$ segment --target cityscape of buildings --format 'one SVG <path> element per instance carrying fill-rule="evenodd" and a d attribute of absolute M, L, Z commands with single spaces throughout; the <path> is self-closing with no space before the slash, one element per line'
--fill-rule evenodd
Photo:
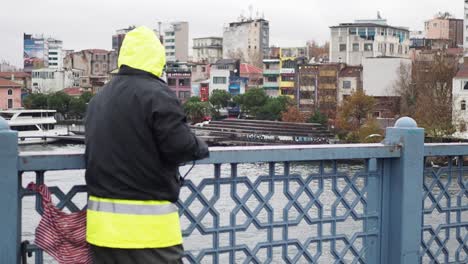
<path fill-rule="evenodd" d="M 344 21 L 336 25 L 330 25 L 330 36 L 326 52 L 318 57 L 312 53 L 310 44 L 299 47 L 270 47 L 270 23 L 264 16 L 242 17 L 223 26 L 223 36 L 208 36 L 189 39 L 189 22 L 183 21 L 168 23 L 159 23 L 154 30 L 165 48 L 167 61 L 164 79 L 182 102 L 195 95 L 206 101 L 214 90 L 224 90 L 233 95 L 242 94 L 252 88 L 262 88 L 270 97 L 287 96 L 294 100 L 301 111 L 313 112 L 317 110 L 334 120 L 338 107 L 355 91 L 362 89 L 366 94 L 375 98 L 377 103 L 373 115 L 377 118 L 394 118 L 398 115 L 399 95 L 394 86 L 398 76 L 397 71 L 402 64 L 410 66 L 420 57 L 430 58 L 437 52 L 443 51 L 460 62 L 460 70 L 453 81 L 454 111 L 465 111 L 468 98 L 468 75 L 463 58 L 468 46 L 468 4 L 465 0 L 465 18 L 457 19 L 446 13 L 439 13 L 436 17 L 428 18 L 420 31 L 413 31 L 401 25 L 391 25 L 379 13 L 375 19 Z M 92 49 L 76 51 L 64 49 L 66 43 L 53 37 L 24 33 L 24 63 L 22 71 L 4 62 L 0 62 L 0 109 L 21 107 L 21 97 L 26 93 L 51 93 L 61 91 L 89 91 L 96 93 L 118 72 L 117 58 L 126 34 L 136 26 L 117 30 L 109 39 L 112 43 L 112 50 Z M 468 113 L 464 119 L 468 120 Z"/>

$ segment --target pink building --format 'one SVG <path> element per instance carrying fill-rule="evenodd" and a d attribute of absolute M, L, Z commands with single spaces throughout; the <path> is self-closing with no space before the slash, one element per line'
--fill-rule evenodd
<path fill-rule="evenodd" d="M 425 22 L 425 30 L 426 38 L 431 39 L 437 39 L 450 40 L 450 44 L 449 48 L 454 48 L 463 45 L 463 26 L 464 22 L 462 19 L 444 18 L 435 18 Z"/>
<path fill-rule="evenodd" d="M 9 109 L 20 108 L 21 106 L 21 85 L 12 81 L 0 78 L 0 109 L 4 109 L 2 110 Z"/>

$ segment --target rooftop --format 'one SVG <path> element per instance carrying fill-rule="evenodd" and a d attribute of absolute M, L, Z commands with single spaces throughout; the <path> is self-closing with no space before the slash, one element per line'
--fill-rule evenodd
<path fill-rule="evenodd" d="M 198 38 L 193 38 L 193 40 L 210 39 L 214 39 L 221 40 L 224 38 L 220 37 L 200 37 Z"/>
<path fill-rule="evenodd" d="M 21 85 L 14 82 L 6 79 L 0 78 L 0 88 L 6 88 L 4 87 L 11 88 L 21 88 Z"/>
<path fill-rule="evenodd" d="M 79 87 L 69 87 L 71 88 L 66 88 L 61 91 L 71 96 L 79 96 L 83 93 L 83 89 Z"/>
<path fill-rule="evenodd" d="M 240 66 L 240 73 L 243 74 L 262 74 L 263 72 L 263 70 L 257 67 L 246 63 L 242 63 Z"/>
<path fill-rule="evenodd" d="M 409 31 L 409 28 L 403 27 L 392 26 L 384 24 L 374 23 L 359 23 L 353 22 L 355 23 L 341 23 L 337 26 L 332 26 L 329 28 L 339 28 L 358 27 L 371 27 L 390 28 L 400 30 Z"/>
<path fill-rule="evenodd" d="M 363 70 L 362 66 L 348 66 L 341 70 L 340 74 L 340 77 L 360 77 L 361 75 L 362 70 Z"/>
<path fill-rule="evenodd" d="M 26 78 L 31 77 L 31 75 L 30 73 L 22 72 L 0 72 L 0 78 L 5 78 L 9 79 L 13 76 L 12 75 L 16 78 Z"/>

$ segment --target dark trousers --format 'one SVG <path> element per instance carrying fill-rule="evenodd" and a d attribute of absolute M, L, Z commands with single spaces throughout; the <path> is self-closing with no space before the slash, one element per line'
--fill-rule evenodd
<path fill-rule="evenodd" d="M 96 264 L 153 264 L 157 263 L 166 264 L 176 264 L 183 263 L 182 258 L 184 250 L 182 245 L 175 246 L 167 248 L 143 249 L 121 249 L 107 248 L 91 245 L 91 249 L 93 256 L 93 263 Z"/>

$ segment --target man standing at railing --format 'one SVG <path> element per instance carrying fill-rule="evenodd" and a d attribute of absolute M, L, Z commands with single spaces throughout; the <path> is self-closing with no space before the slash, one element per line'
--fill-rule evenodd
<path fill-rule="evenodd" d="M 119 72 L 89 103 L 85 125 L 86 139 L 86 179 L 89 195 L 87 217 L 87 240 L 91 245 L 95 263 L 182 263 L 183 248 L 181 230 L 176 202 L 180 193 L 181 181 L 178 172 L 178 164 L 208 157 L 208 146 L 192 134 L 186 123 L 186 117 L 176 96 L 160 78 L 165 64 L 165 50 L 152 30 L 144 27 L 139 27 L 128 33 L 123 42 L 118 60 Z"/>

